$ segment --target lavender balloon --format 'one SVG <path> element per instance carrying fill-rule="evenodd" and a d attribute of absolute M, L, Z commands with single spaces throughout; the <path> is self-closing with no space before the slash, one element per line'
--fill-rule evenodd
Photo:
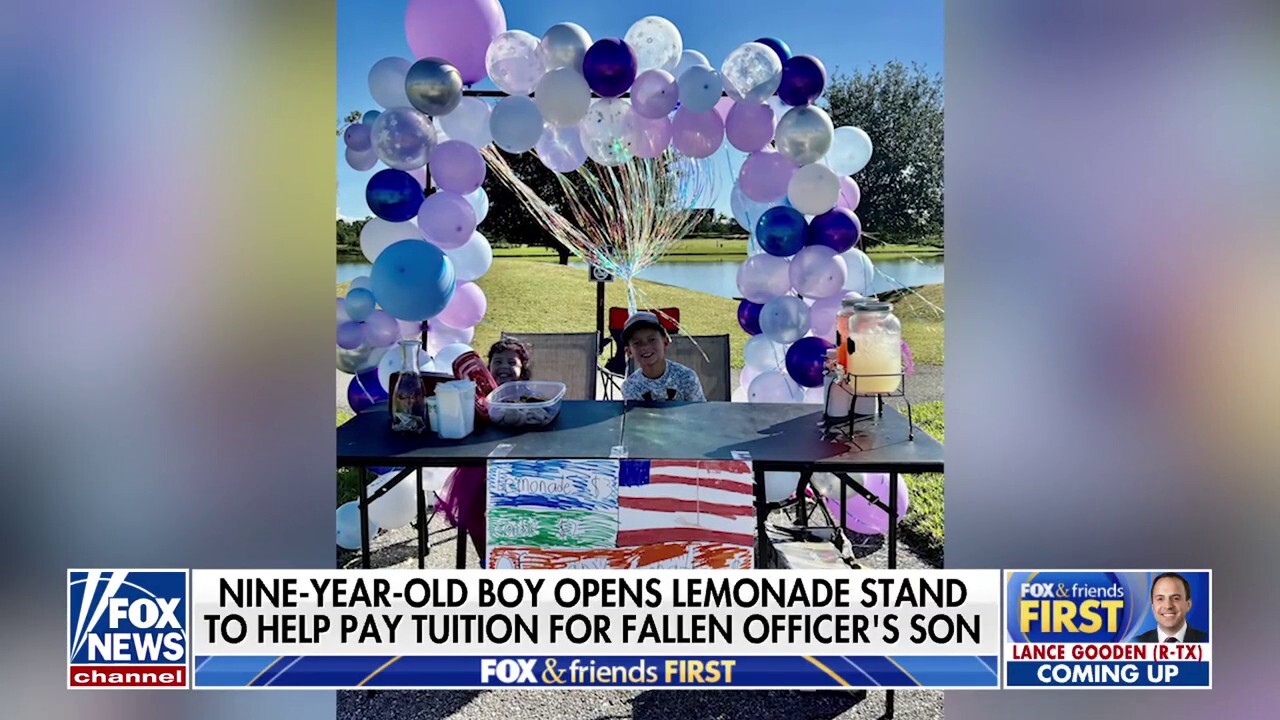
<path fill-rule="evenodd" d="M 797 106 L 812 104 L 822 93 L 828 80 L 824 64 L 815 57 L 808 55 L 799 55 L 784 61 L 781 82 L 777 91 L 778 96 L 786 105 Z"/>
<path fill-rule="evenodd" d="M 637 58 L 635 52 L 623 40 L 616 38 L 607 38 L 596 41 L 586 52 L 583 62 L 583 74 L 592 90 L 602 97 L 616 97 L 622 95 L 629 89 L 636 78 L 637 68 Z"/>
<path fill-rule="evenodd" d="M 673 133 L 670 119 L 664 116 L 656 119 L 651 119 L 640 117 L 636 118 L 631 145 L 633 154 L 637 157 L 644 158 L 655 158 L 661 155 L 670 145 Z"/>
<path fill-rule="evenodd" d="M 787 259 L 766 254 L 760 254 L 748 258 L 739 269 L 737 277 L 737 285 L 744 298 L 756 303 L 765 303 L 776 297 L 784 295 L 790 290 L 789 263 Z"/>
<path fill-rule="evenodd" d="M 790 295 L 782 295 L 774 298 L 765 303 L 760 314 L 760 323 L 762 334 L 777 343 L 785 345 L 797 341 L 808 332 L 810 320 L 808 306 L 798 297 Z"/>
<path fill-rule="evenodd" d="M 806 245 L 821 245 L 831 248 L 837 253 L 844 253 L 854 247 L 860 238 L 861 228 L 860 221 L 855 213 L 842 207 L 838 207 L 814 217 L 809 225 L 806 238 Z"/>
<path fill-rule="evenodd" d="M 465 282 L 457 285 L 452 299 L 436 319 L 445 325 L 457 329 L 473 328 L 483 319 L 487 309 L 487 298 L 479 286 L 472 282 Z"/>
<path fill-rule="evenodd" d="M 759 151 L 765 148 L 773 138 L 774 130 L 774 117 L 771 108 L 765 104 L 743 103 L 734 103 L 728 113 L 726 120 L 726 135 L 730 143 L 739 150 L 750 153 Z"/>
<path fill-rule="evenodd" d="M 473 192 L 482 186 L 486 173 L 486 166 L 483 158 L 474 146 L 458 140 L 450 140 L 436 146 L 431 153 L 429 162 L 433 179 L 440 189 L 464 195 Z"/>
<path fill-rule="evenodd" d="M 768 148 L 759 152 L 753 153 L 744 161 L 739 173 L 738 183 L 745 196 L 757 202 L 774 203 L 786 196 L 789 183 L 798 168 L 790 159 L 773 149 Z"/>
<path fill-rule="evenodd" d="M 849 527 L 865 534 L 875 535 L 884 534 L 888 529 L 888 513 L 861 497 L 851 493 L 844 508 L 846 521 Z M 862 485 L 882 502 L 888 505 L 889 495 L 889 475 L 877 473 L 862 475 Z M 910 499 L 909 489 L 903 476 L 898 476 L 898 504 L 896 521 L 901 521 L 909 511 Z M 834 505 L 838 515 L 838 500 Z M 832 499 L 828 498 L 829 507 Z"/>
<path fill-rule="evenodd" d="M 489 45 L 496 37 L 507 29 L 505 14 L 499 0 L 410 0 L 405 15 L 406 38 L 415 57 L 437 57 L 445 59 L 460 71 L 464 83 L 473 84 L 483 80 L 486 74 L 485 59 Z"/>
<path fill-rule="evenodd" d="M 348 126 L 344 132 L 344 142 L 349 149 L 362 153 L 368 151 L 372 148 L 371 126 L 361 123 L 356 123 Z"/>
<path fill-rule="evenodd" d="M 345 148 L 345 157 L 346 161 L 351 168 L 360 172 L 364 172 L 372 169 L 377 163 L 379 159 L 375 151 L 371 149 L 364 152 L 359 152 L 355 151 L 350 148 Z"/>
<path fill-rule="evenodd" d="M 802 337 L 791 345 L 786 354 L 786 368 L 789 375 L 797 384 L 807 388 L 821 387 L 823 383 L 825 358 L 827 351 L 834 348 L 834 344 L 820 337 Z"/>
<path fill-rule="evenodd" d="M 758 375 L 751 383 L 748 390 L 749 401 L 753 403 L 803 403 L 804 394 L 802 389 L 783 372 L 778 370 L 771 370 Z"/>
<path fill-rule="evenodd" d="M 678 89 L 674 78 L 671 73 L 661 69 L 652 69 L 639 74 L 632 86 L 632 104 L 636 113 L 644 118 L 653 119 L 666 117 L 675 109 L 679 99 Z"/>
<path fill-rule="evenodd" d="M 862 299 L 862 294 L 854 292 L 846 292 L 817 300 L 810 307 L 810 330 L 816 336 L 821 337 L 833 343 L 836 341 L 836 334 L 835 321 L 844 299 Z"/>
<path fill-rule="evenodd" d="M 737 318 L 742 329 L 750 335 L 757 335 L 761 333 L 760 322 L 760 314 L 763 304 L 753 303 L 745 299 L 740 302 L 737 313 Z"/>
<path fill-rule="evenodd" d="M 672 143 L 677 150 L 690 157 L 697 158 L 709 157 L 722 145 L 724 137 L 724 127 L 720 115 L 714 111 L 696 112 L 681 108 L 675 115 L 672 121 L 673 138 Z"/>
<path fill-rule="evenodd" d="M 840 178 L 840 194 L 835 207 L 844 208 L 851 211 L 856 211 L 860 201 L 860 189 L 856 182 L 850 177 L 846 176 Z"/>
<path fill-rule="evenodd" d="M 848 277 L 848 269 L 844 258 L 828 247 L 820 245 L 806 247 L 799 251 L 792 260 L 789 269 L 790 280 L 797 293 L 807 298 L 826 298 L 843 292 L 843 287 Z"/>
<path fill-rule="evenodd" d="M 338 325 L 337 330 L 337 343 L 338 347 L 350 350 L 358 348 L 364 344 L 365 340 L 364 322 L 350 321 Z"/>
<path fill-rule="evenodd" d="M 353 322 L 364 322 L 373 312 L 376 304 L 374 295 L 370 290 L 363 288 L 358 288 L 349 291 L 345 299 L 345 310 Z"/>
<path fill-rule="evenodd" d="M 467 242 L 476 228 L 475 212 L 469 202 L 459 194 L 447 191 L 439 191 L 429 196 L 423 201 L 418 216 L 418 225 L 424 236 L 429 242 L 444 250 L 458 248 Z"/>
<path fill-rule="evenodd" d="M 365 336 L 368 343 L 375 346 L 389 346 L 395 344 L 400 338 L 400 326 L 395 318 L 383 310 L 376 310 L 365 320 Z"/>
<path fill-rule="evenodd" d="M 571 172 L 581 167 L 587 159 L 587 153 L 581 140 L 579 127 L 575 126 L 559 127 L 549 124 L 545 128 L 542 136 L 535 148 L 539 159 L 548 169 L 562 174 Z"/>

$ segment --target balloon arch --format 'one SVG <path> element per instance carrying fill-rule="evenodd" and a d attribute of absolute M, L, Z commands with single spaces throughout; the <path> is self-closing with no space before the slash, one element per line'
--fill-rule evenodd
<path fill-rule="evenodd" d="M 824 65 L 814 56 L 793 53 L 781 39 L 763 38 L 737 46 L 716 69 L 703 53 L 685 47 L 677 26 L 655 15 L 637 20 L 622 38 L 592 39 L 583 27 L 568 22 L 554 25 L 540 36 L 508 28 L 498 0 L 409 0 L 405 18 L 406 39 L 417 60 L 392 57 L 378 61 L 369 72 L 369 93 L 379 106 L 345 129 L 346 162 L 355 170 L 373 172 L 365 196 L 374 217 L 361 229 L 360 244 L 373 269 L 337 301 L 338 368 L 353 375 L 348 394 L 356 411 L 385 399 L 390 375 L 399 369 L 400 353 L 386 351 L 401 338 L 418 336 L 423 321 L 432 321 L 423 361 L 445 367 L 466 348 L 488 307 L 485 294 L 476 283 L 492 266 L 492 249 L 478 228 L 489 210 L 483 185 L 489 166 L 506 165 L 490 146 L 515 154 L 530 152 L 563 179 L 576 174 L 604 187 L 623 176 L 698 171 L 725 143 L 746 154 L 730 196 L 734 218 L 751 234 L 748 255 L 738 272 L 740 326 L 749 334 L 738 400 L 757 402 L 820 402 L 824 356 L 835 340 L 835 318 L 842 299 L 869 292 L 874 269 L 860 249 L 859 188 L 853 177 L 872 157 L 872 140 L 857 127 L 835 127 L 825 110 L 815 104 L 828 82 Z M 570 238 L 563 228 L 582 224 L 552 214 L 527 192 L 522 199 L 568 248 L 586 261 L 606 264 L 627 283 L 689 229 L 674 225 L 636 224 L 637 207 L 689 201 L 689 183 L 673 182 L 672 197 L 639 199 L 615 235 L 588 230 Z M 470 90 L 487 76 L 501 92 Z"/>

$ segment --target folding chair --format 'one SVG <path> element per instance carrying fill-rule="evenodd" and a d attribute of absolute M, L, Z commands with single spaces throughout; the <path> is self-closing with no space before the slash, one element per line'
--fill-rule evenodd
<path fill-rule="evenodd" d="M 501 337 L 525 343 L 529 347 L 532 358 L 533 379 L 563 382 L 567 388 L 565 400 L 595 400 L 597 384 L 597 359 L 599 351 L 599 336 L 596 332 L 584 333 L 523 333 L 503 332 Z"/>
<path fill-rule="evenodd" d="M 622 382 L 630 372 L 624 347 L 621 341 L 621 333 L 630 313 L 627 308 L 611 307 L 608 314 L 608 328 L 609 338 L 600 345 L 602 352 L 609 344 L 613 344 L 613 354 L 599 370 L 605 381 L 605 394 L 607 399 L 615 399 L 620 397 Z M 668 333 L 674 336 L 680 331 L 680 308 L 646 309 L 655 314 Z"/>
<path fill-rule="evenodd" d="M 669 359 L 689 367 L 698 375 L 707 401 L 731 401 L 730 362 L 730 338 L 728 334 L 717 335 L 695 336 L 678 335 L 674 336 L 665 356 Z"/>

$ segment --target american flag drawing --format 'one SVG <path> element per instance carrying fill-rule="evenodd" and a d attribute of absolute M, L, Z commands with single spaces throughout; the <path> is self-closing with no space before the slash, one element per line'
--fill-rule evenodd
<path fill-rule="evenodd" d="M 707 542 L 750 547 L 754 542 L 754 479 L 751 466 L 743 461 L 647 460 L 622 460 L 619 474 L 617 543 L 621 547 L 670 542 Z"/>

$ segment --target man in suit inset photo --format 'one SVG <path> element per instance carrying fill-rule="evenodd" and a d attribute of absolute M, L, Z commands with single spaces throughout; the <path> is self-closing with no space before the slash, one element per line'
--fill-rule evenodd
<path fill-rule="evenodd" d="M 1151 606 L 1157 627 L 1133 638 L 1132 642 L 1170 642 L 1203 643 L 1208 642 L 1208 636 L 1204 631 L 1190 627 L 1187 623 L 1187 614 L 1192 604 L 1190 585 L 1183 576 L 1177 573 L 1169 572 L 1158 575 L 1152 583 L 1151 592 Z"/>

